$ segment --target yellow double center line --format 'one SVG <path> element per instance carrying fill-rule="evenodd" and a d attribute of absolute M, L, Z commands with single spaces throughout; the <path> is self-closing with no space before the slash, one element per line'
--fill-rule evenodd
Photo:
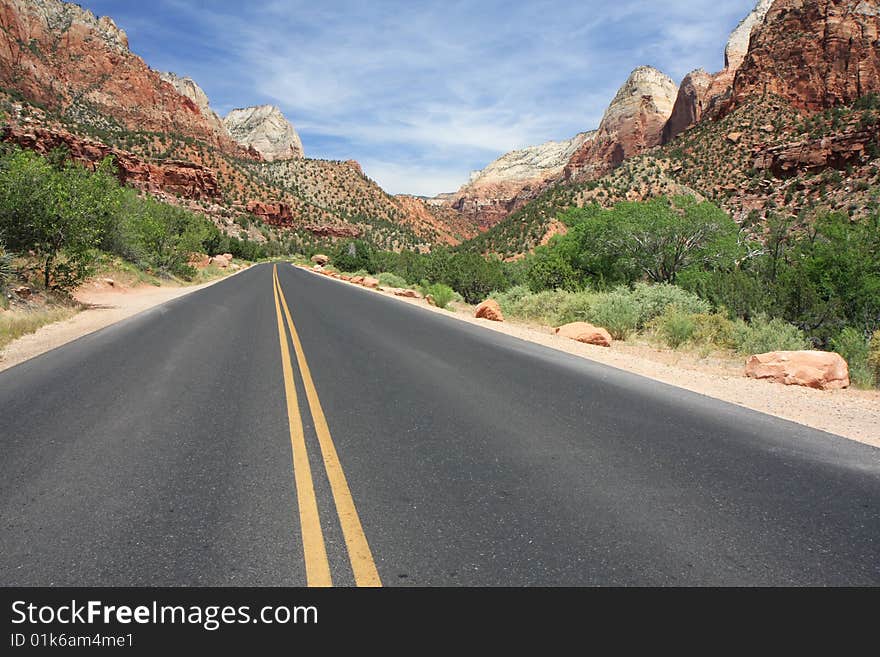
<path fill-rule="evenodd" d="M 299 371 L 302 379 L 338 517 L 345 541 L 356 585 L 378 587 L 381 582 L 367 541 L 318 396 L 303 349 L 278 278 L 277 266 L 273 266 L 273 287 L 278 327 L 296 486 L 308 586 L 333 586 L 308 456 L 284 322 L 285 318 L 293 344 Z"/>

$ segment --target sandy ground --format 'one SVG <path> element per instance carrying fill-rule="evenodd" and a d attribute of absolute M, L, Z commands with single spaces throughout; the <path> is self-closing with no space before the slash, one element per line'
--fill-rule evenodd
<path fill-rule="evenodd" d="M 35 332 L 15 340 L 0 352 L 0 372 L 76 339 L 168 301 L 207 287 L 223 279 L 222 277 L 200 285 L 177 287 L 160 287 L 146 285 L 130 288 L 118 286 L 111 287 L 100 282 L 87 282 L 73 296 L 86 308 L 69 319 L 42 327 Z"/>
<path fill-rule="evenodd" d="M 559 350 L 705 395 L 875 446 L 880 448 L 880 391 L 846 390 L 824 391 L 795 386 L 789 386 L 747 378 L 744 374 L 745 359 L 733 360 L 717 356 L 702 358 L 696 353 L 658 349 L 646 344 L 617 342 L 610 348 L 587 345 L 556 336 L 551 328 L 510 322 L 498 323 L 472 317 L 472 307 L 456 304 L 453 312 L 432 307 L 424 301 L 392 297 L 401 302 L 411 304 L 515 337 Z M 372 293 L 383 293 L 355 286 Z M 339 284 L 353 284 L 338 280 Z"/>

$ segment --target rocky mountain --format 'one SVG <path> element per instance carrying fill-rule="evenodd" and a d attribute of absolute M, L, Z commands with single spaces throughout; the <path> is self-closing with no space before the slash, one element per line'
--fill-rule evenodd
<path fill-rule="evenodd" d="M 219 134 L 227 136 L 228 134 L 223 122 L 210 106 L 210 101 L 207 95 L 195 81 L 188 77 L 182 77 L 170 72 L 160 73 L 160 78 L 164 81 L 172 85 L 178 93 L 192 101 L 198 108 L 203 117 L 205 117 L 214 130 Z"/>
<path fill-rule="evenodd" d="M 662 130 L 672 112 L 677 90 L 672 80 L 654 68 L 643 66 L 634 70 L 618 91 L 605 113 L 597 131 L 582 132 L 568 141 L 552 142 L 507 153 L 471 176 L 471 180 L 455 194 L 435 197 L 437 202 L 446 204 L 472 219 L 484 230 L 490 228 L 536 198 L 550 186 L 562 180 L 579 181 L 597 178 L 618 166 L 627 158 L 660 144 Z"/>
<path fill-rule="evenodd" d="M 96 133 L 125 131 L 174 133 L 190 139 L 200 140 L 231 152 L 241 151 L 240 147 L 217 129 L 193 101 L 179 92 L 129 50 L 127 35 L 108 17 L 99 18 L 77 5 L 56 0 L 0 0 L 0 86 L 56 114 L 61 120 L 85 127 Z"/>
<path fill-rule="evenodd" d="M 677 92 L 676 84 L 667 76 L 651 66 L 643 66 L 634 70 L 619 90 L 606 111 L 594 138 L 584 144 L 575 152 L 565 168 L 565 177 L 569 180 L 583 180 L 596 178 L 618 166 L 627 158 L 658 145 L 661 140 L 661 132 L 672 112 Z"/>
<path fill-rule="evenodd" d="M 539 197 L 469 243 L 466 248 L 515 257 L 534 248 L 555 229 L 554 218 L 567 207 L 597 203 L 606 207 L 623 200 L 641 200 L 660 195 L 689 194 L 716 202 L 746 228 L 762 234 L 768 216 L 779 215 L 797 219 L 802 226 L 826 211 L 840 211 L 857 220 L 880 208 L 880 91 L 878 33 L 880 26 L 879 0 L 777 0 L 760 3 L 734 32 L 726 47 L 726 69 L 714 76 L 699 70 L 685 77 L 663 132 L 664 145 L 625 158 L 617 168 L 596 179 L 568 180 L 549 186 Z"/>
<path fill-rule="evenodd" d="M 449 206 L 472 220 L 481 228 L 488 228 L 497 223 L 523 204 L 534 198 L 552 181 L 558 178 L 574 153 L 586 142 L 593 138 L 594 133 L 580 133 L 571 139 L 563 141 L 552 141 L 544 144 L 510 152 L 502 156 L 483 169 L 472 174 L 469 182 L 462 186 L 458 192 L 442 199 Z"/>
<path fill-rule="evenodd" d="M 672 113 L 662 132 L 662 143 L 667 143 L 706 116 L 717 116 L 730 98 L 736 76 L 748 53 L 752 34 L 755 29 L 763 24 L 767 14 L 775 0 L 758 0 L 756 6 L 738 25 L 731 34 L 725 48 L 725 68 L 721 71 L 711 75 L 702 69 L 695 70 L 687 75 L 681 83 Z"/>
<path fill-rule="evenodd" d="M 212 111 L 207 95 L 191 78 L 155 71 L 129 49 L 127 35 L 108 17 L 99 18 L 75 4 L 54 0 L 0 0 L 0 139 L 45 153 L 62 146 L 72 158 L 91 166 L 110 155 L 115 159 L 121 180 L 155 196 L 205 214 L 229 234 L 247 234 L 251 240 L 307 243 L 341 237 L 359 236 L 382 248 L 428 248 L 437 241 L 456 241 L 473 233 L 462 228 L 460 217 L 399 201 L 363 174 L 358 163 L 305 159 L 297 133 L 277 108 L 266 106 L 237 110 L 223 121 Z"/>
<path fill-rule="evenodd" d="M 304 157 L 304 150 L 300 139 L 293 126 L 284 116 L 277 106 L 264 105 L 232 110 L 223 120 L 223 124 L 233 139 L 246 148 L 253 148 L 267 161 L 273 161 Z"/>

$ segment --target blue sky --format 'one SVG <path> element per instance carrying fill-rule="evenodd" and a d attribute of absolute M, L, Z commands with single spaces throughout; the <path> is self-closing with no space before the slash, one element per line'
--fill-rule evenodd
<path fill-rule="evenodd" d="M 755 4 L 755 0 L 669 0 L 665 2 L 607 1 L 463 2 L 291 0 L 79 0 L 98 15 L 110 15 L 128 33 L 131 48 L 153 68 L 190 76 L 207 92 L 216 111 L 222 115 L 236 107 L 268 103 L 278 105 L 300 134 L 308 157 L 359 160 L 365 171 L 389 192 L 428 195 L 455 190 L 470 174 L 509 150 L 570 136 L 597 127 L 606 106 L 631 70 L 644 63 L 655 66 L 678 82 L 692 68 L 721 69 L 727 35 Z"/>

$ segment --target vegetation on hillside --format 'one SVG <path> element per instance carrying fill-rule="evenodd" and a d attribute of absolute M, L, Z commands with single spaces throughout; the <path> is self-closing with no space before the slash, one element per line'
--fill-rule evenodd
<path fill-rule="evenodd" d="M 343 242 L 334 254 L 334 264 L 348 271 L 388 272 L 411 285 L 444 284 L 473 304 L 492 294 L 508 316 L 557 325 L 573 321 L 589 321 L 605 327 L 619 340 L 640 333 L 669 347 L 715 348 L 745 353 L 806 348 L 836 349 L 851 361 L 855 383 L 870 385 L 879 372 L 868 356 L 880 349 L 874 336 L 880 329 L 880 211 L 856 222 L 840 212 L 825 213 L 809 224 L 772 214 L 764 237 L 738 225 L 723 211 L 712 203 L 685 196 L 619 203 L 607 209 L 594 204 L 559 214 L 569 229 L 522 260 L 509 262 L 462 249 L 437 249 L 427 254 L 377 251 L 362 241 Z"/>
<path fill-rule="evenodd" d="M 164 275 L 190 279 L 197 273 L 188 263 L 191 252 L 204 252 L 210 255 L 227 252 L 246 259 L 255 259 L 267 255 L 258 245 L 225 236 L 209 221 L 202 216 L 137 193 L 119 183 L 111 160 L 106 160 L 92 171 L 57 154 L 47 157 L 13 147 L 0 150 L 0 239 L 10 254 L 19 254 L 38 263 L 43 287 L 48 290 L 69 291 L 90 274 L 100 253 L 114 254 L 142 268 Z"/>

